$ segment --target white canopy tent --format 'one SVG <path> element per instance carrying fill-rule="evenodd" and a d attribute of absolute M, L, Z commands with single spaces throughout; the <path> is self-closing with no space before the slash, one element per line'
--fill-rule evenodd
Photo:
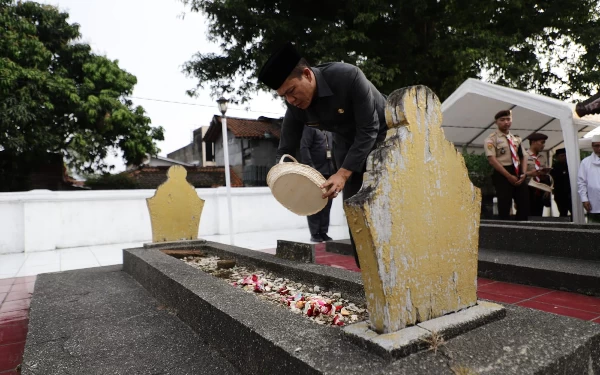
<path fill-rule="evenodd" d="M 573 105 L 551 98 L 484 82 L 476 79 L 468 79 L 442 104 L 443 118 L 442 127 L 447 138 L 458 147 L 472 147 L 483 148 L 485 138 L 496 129 L 493 116 L 500 110 L 511 108 L 513 115 L 512 133 L 523 138 L 534 132 L 541 132 L 547 135 L 546 148 L 551 150 L 563 146 L 566 150 L 572 195 L 573 219 L 574 223 L 584 223 L 584 212 L 577 191 L 576 179 L 580 161 L 578 140 L 584 135 L 600 124 L 600 122 L 581 118 L 573 111 Z"/>

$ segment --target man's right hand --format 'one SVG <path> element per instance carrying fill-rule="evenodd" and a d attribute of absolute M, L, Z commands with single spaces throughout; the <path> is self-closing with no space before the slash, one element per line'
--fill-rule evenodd
<path fill-rule="evenodd" d="M 525 173 L 524 175 L 523 173 L 520 178 L 517 181 L 515 185 L 515 186 L 519 186 L 525 181 L 526 177 Z"/>
<path fill-rule="evenodd" d="M 591 212 L 592 206 L 591 208 L 591 204 L 588 200 L 588 202 L 582 202 L 583 204 L 583 206 L 587 212 Z"/>
<path fill-rule="evenodd" d="M 516 176 L 512 175 L 509 175 L 507 178 L 510 184 L 516 187 L 519 180 Z"/>

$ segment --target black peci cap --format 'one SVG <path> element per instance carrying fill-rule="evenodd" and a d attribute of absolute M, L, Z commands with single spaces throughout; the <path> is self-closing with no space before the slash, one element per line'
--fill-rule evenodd
<path fill-rule="evenodd" d="M 511 116 L 512 114 L 511 110 L 502 110 L 497 113 L 494 118 L 496 120 L 502 117 Z"/>
<path fill-rule="evenodd" d="M 559 148 L 561 149 L 556 149 L 555 154 L 558 155 L 562 154 L 566 154 L 566 152 L 565 148 Z"/>
<path fill-rule="evenodd" d="M 540 133 L 533 133 L 526 137 L 526 139 L 530 141 L 547 140 L 548 138 L 548 136 L 544 134 Z"/>
<path fill-rule="evenodd" d="M 270 57 L 262 67 L 258 75 L 258 79 L 272 89 L 276 90 L 281 86 L 291 73 L 301 59 L 301 57 L 295 49 L 291 42 L 287 42 L 274 53 Z"/>

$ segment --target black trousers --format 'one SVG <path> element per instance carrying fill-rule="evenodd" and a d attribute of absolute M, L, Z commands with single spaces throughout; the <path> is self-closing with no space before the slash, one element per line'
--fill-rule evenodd
<path fill-rule="evenodd" d="M 543 198 L 544 192 L 538 189 L 528 187 L 529 195 L 529 208 L 530 206 L 529 215 L 532 216 L 542 216 L 544 207 Z"/>
<path fill-rule="evenodd" d="M 330 213 L 332 205 L 332 199 L 330 198 L 327 203 L 325 207 L 319 212 L 315 214 L 307 216 L 308 226 L 312 237 L 318 234 L 327 234 L 328 232 L 330 220 Z M 326 180 L 331 176 L 324 176 Z"/>
<path fill-rule="evenodd" d="M 572 203 L 570 195 L 556 194 L 555 195 L 554 199 L 558 208 L 560 215 L 560 217 L 569 217 L 569 212 L 572 211 Z"/>
<path fill-rule="evenodd" d="M 510 210 L 512 205 L 512 201 L 514 198 L 517 209 L 516 219 L 522 221 L 527 221 L 529 214 L 529 195 L 527 183 L 523 182 L 520 186 L 514 186 L 501 174 L 495 170 L 492 175 L 492 179 L 496 192 L 498 204 L 498 212 L 500 220 L 510 220 Z M 512 175 L 516 176 L 515 170 L 513 166 L 505 166 L 504 168 Z"/>

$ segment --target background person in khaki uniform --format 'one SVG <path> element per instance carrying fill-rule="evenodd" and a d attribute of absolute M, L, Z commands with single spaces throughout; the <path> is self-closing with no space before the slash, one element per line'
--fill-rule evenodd
<path fill-rule="evenodd" d="M 527 177 L 525 182 L 527 185 L 532 178 L 541 183 L 550 184 L 550 180 L 547 176 L 550 170 L 545 156 L 541 153 L 544 149 L 546 141 L 548 137 L 544 134 L 540 133 L 533 133 L 525 139 L 529 140 L 530 146 L 526 153 L 527 161 Z M 550 193 L 528 186 L 529 196 L 529 216 L 542 216 L 544 207 L 545 206 L 544 202 L 550 203 Z"/>
<path fill-rule="evenodd" d="M 516 220 L 527 221 L 529 213 L 528 190 L 525 181 L 527 170 L 527 162 L 520 137 L 512 135 L 509 130 L 512 124 L 512 114 L 510 110 L 504 110 L 499 112 L 495 115 L 496 131 L 488 136 L 484 142 L 486 155 L 489 163 L 495 169 L 492 175 L 492 179 L 495 189 L 498 202 L 498 211 L 500 220 L 509 220 L 512 201 L 514 198 L 517 210 Z"/>

